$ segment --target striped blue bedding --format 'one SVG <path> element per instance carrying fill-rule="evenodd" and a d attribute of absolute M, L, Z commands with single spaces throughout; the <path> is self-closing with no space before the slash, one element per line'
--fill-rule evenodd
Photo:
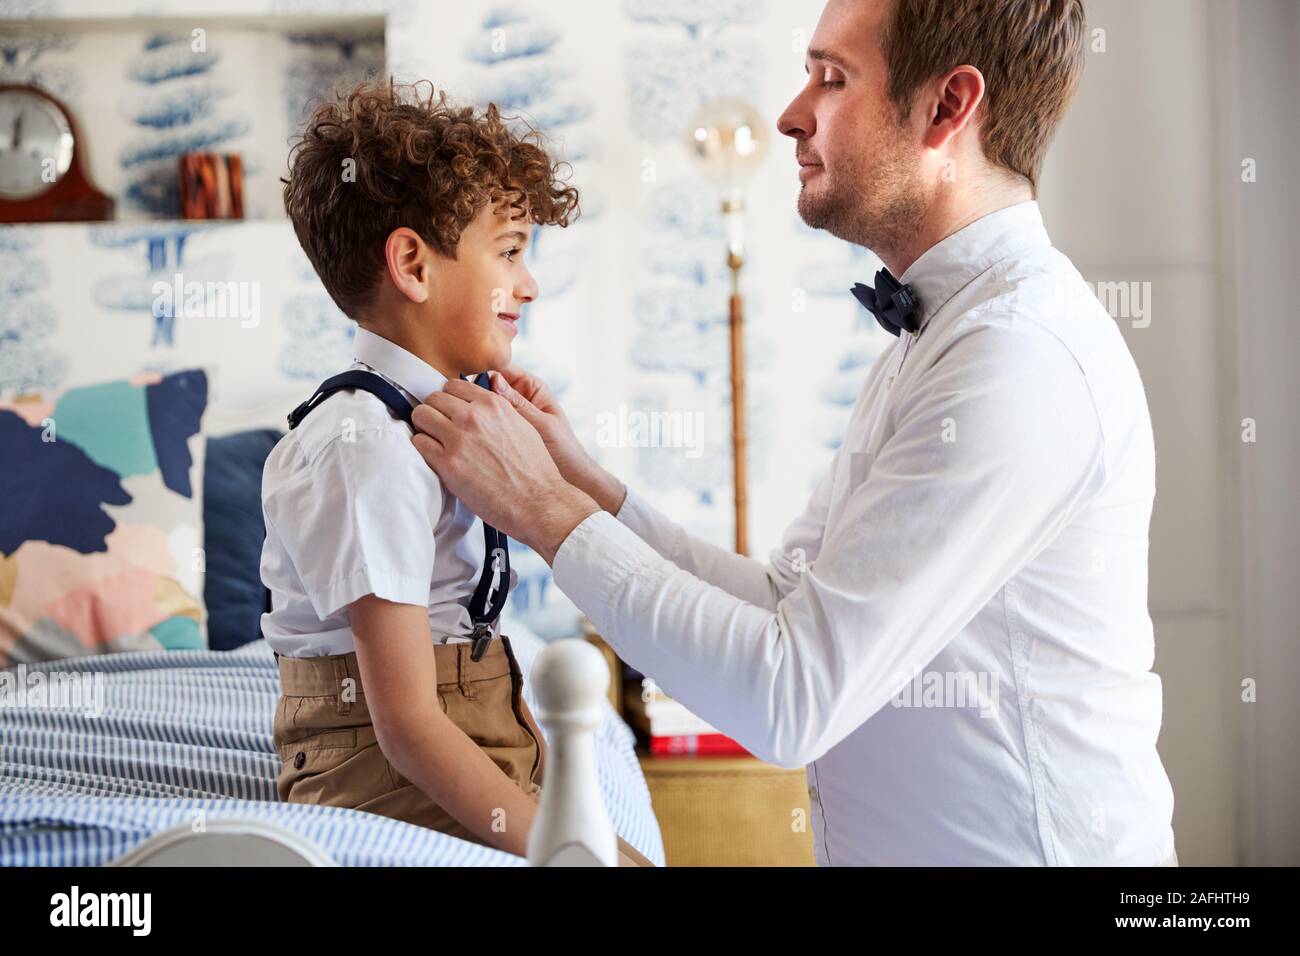
<path fill-rule="evenodd" d="M 114 654 L 27 666 L 22 686 L 30 690 L 42 682 L 67 703 L 80 691 L 79 707 L 4 699 L 0 708 L 0 865 L 100 865 L 122 855 L 150 836 L 177 824 L 205 820 L 252 818 L 279 824 L 309 838 L 342 865 L 523 865 L 520 858 L 447 835 L 360 811 L 280 803 L 274 785 L 280 763 L 272 745 L 272 721 L 280 687 L 272 650 L 261 640 L 232 651 L 185 651 Z M 596 732 L 598 776 L 609 814 L 618 834 L 656 863 L 663 865 L 663 844 L 628 728 L 604 701 L 605 715 Z M 516 620 L 502 622 L 526 676 L 544 643 Z M 535 711 L 537 706 L 527 682 L 525 693 Z"/>

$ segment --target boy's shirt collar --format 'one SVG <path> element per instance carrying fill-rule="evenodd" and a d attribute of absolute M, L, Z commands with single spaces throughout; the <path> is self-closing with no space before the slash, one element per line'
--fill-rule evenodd
<path fill-rule="evenodd" d="M 390 380 L 405 392 L 413 405 L 421 403 L 429 394 L 442 390 L 447 381 L 446 377 L 419 357 L 385 338 L 358 326 L 354 341 L 354 356 L 357 361 L 365 364 Z"/>

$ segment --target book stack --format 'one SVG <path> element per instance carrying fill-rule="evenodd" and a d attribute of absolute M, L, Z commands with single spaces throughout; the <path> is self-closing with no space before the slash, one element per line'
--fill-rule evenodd
<path fill-rule="evenodd" d="M 696 755 L 701 756 L 748 756 L 747 751 L 733 739 L 723 734 L 664 693 L 649 679 L 627 681 L 624 706 L 626 720 L 644 739 L 652 756 Z"/>

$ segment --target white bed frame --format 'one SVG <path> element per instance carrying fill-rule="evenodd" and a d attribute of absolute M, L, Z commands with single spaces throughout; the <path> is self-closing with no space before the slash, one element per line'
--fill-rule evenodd
<path fill-rule="evenodd" d="M 577 639 L 557 641 L 540 652 L 530 675 L 539 703 L 537 717 L 549 733 L 545 786 L 528 842 L 528 860 L 532 866 L 618 866 L 617 839 L 606 810 L 597 777 L 594 740 L 610 678 L 607 662 L 593 646 Z M 156 834 L 109 866 L 332 866 L 337 864 L 320 847 L 287 828 L 257 820 L 216 820 L 198 832 L 185 823 Z"/>

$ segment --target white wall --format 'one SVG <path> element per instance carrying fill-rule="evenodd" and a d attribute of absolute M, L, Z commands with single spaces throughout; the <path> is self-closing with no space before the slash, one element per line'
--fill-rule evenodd
<path fill-rule="evenodd" d="M 1079 95 L 1057 139 L 1045 171 L 1041 199 L 1050 234 L 1091 282 L 1132 282 L 1151 293 L 1144 313 L 1117 318 L 1141 371 L 1153 419 L 1157 454 L 1157 492 L 1151 538 L 1150 605 L 1156 631 L 1156 668 L 1165 685 L 1165 718 L 1159 746 L 1174 787 L 1177 848 L 1183 864 L 1233 863 L 1239 847 L 1234 817 L 1234 757 L 1240 737 L 1235 670 L 1228 663 L 1240 651 L 1229 618 L 1237 599 L 1229 545 L 1226 378 L 1221 345 L 1232 329 L 1224 323 L 1219 300 L 1225 267 L 1219 248 L 1214 100 L 1213 37 L 1209 1 L 1147 2 L 1088 0 L 1090 51 Z"/>
<path fill-rule="evenodd" d="M 1090 280 L 1150 283 L 1149 315 L 1118 319 L 1146 383 L 1157 443 L 1157 496 L 1152 525 L 1150 603 L 1157 639 L 1156 669 L 1165 683 L 1165 719 L 1159 747 L 1174 785 L 1177 850 L 1183 864 L 1290 863 L 1300 862 L 1300 761 L 1295 740 L 1300 714 L 1292 689 L 1299 674 L 1296 491 L 1300 486 L 1300 431 L 1296 425 L 1300 252 L 1295 235 L 1300 213 L 1297 185 L 1300 16 L 1295 0 L 1087 0 L 1090 30 L 1104 29 L 1105 50 L 1091 50 L 1080 95 L 1052 149 L 1041 200 L 1052 237 Z M 1260 171 L 1257 183 L 1242 183 L 1241 161 L 1253 157 Z M 1258 419 L 1259 441 L 1242 443 L 1242 418 Z M 1258 681 L 1258 702 L 1242 700 L 1245 679 Z"/>
<path fill-rule="evenodd" d="M 1300 7 L 1294 0 L 1254 0 L 1245 4 L 1221 3 L 1217 8 L 1218 34 L 1224 41 L 1224 101 L 1219 112 L 1224 154 L 1225 249 L 1235 269 L 1229 309 L 1236 320 L 1235 389 L 1229 394 L 1231 429 L 1247 417 L 1256 420 L 1257 441 L 1234 443 L 1232 460 L 1239 476 L 1242 567 L 1242 675 L 1257 681 L 1258 701 L 1244 707 L 1247 733 L 1240 778 L 1243 859 L 1249 863 L 1295 866 L 1300 860 L 1300 700 L 1295 693 L 1300 671 L 1300 517 L 1300 429 L 1295 418 L 1300 405 L 1300 237 L 1300 187 L 1296 179 L 1300 153 Z M 1256 182 L 1243 183 L 1238 169 L 1244 157 L 1255 160 Z"/>

